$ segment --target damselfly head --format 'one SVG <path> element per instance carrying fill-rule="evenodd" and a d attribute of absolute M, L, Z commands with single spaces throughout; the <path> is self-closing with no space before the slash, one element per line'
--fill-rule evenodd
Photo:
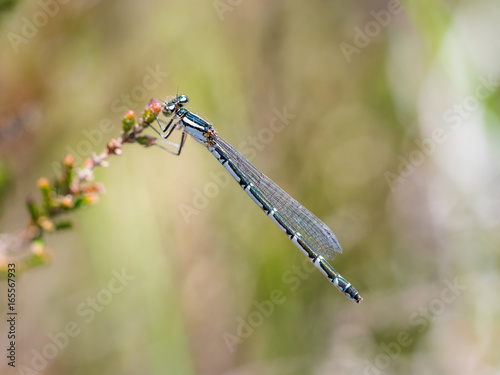
<path fill-rule="evenodd" d="M 180 95 L 171 100 L 163 105 L 162 111 L 164 115 L 168 117 L 181 108 L 186 104 L 188 103 L 188 97 L 185 95 Z"/>

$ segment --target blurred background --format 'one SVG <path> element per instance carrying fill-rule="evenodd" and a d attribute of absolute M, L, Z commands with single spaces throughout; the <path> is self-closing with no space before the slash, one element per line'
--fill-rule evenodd
<path fill-rule="evenodd" d="M 364 1 L 360 2 L 215 0 L 206 2 L 62 1 L 3 1 L 0 5 L 0 233 L 14 232 L 27 224 L 26 197 L 37 193 L 36 180 L 56 175 L 58 162 L 69 152 L 81 163 L 93 151 L 101 151 L 109 139 L 119 136 L 123 114 L 130 109 L 140 113 L 150 98 L 165 99 L 178 93 L 190 96 L 189 109 L 212 122 L 220 135 L 242 151 L 259 168 L 334 230 L 345 251 L 331 264 L 358 289 L 365 300 L 357 306 L 339 293 L 241 190 L 203 147 L 189 138 L 179 158 L 157 149 L 126 145 L 122 156 L 110 158 L 110 167 L 96 171 L 96 180 L 105 183 L 106 192 L 95 205 L 74 216 L 75 229 L 47 237 L 47 244 L 54 252 L 53 263 L 23 273 L 17 284 L 18 332 L 17 368 L 10 368 L 4 355 L 0 359 L 0 373 L 81 374 L 454 374 L 498 374 L 500 370 L 500 301 L 498 297 L 500 260 L 500 154 L 499 149 L 500 9 L 495 1 Z M 2 281 L 0 338 L 7 345 L 6 282 Z"/>

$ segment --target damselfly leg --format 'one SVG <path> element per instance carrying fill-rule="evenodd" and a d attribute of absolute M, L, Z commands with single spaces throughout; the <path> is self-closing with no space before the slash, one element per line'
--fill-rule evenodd
<path fill-rule="evenodd" d="M 153 114 L 161 130 L 161 132 L 150 124 L 150 128 L 151 128 L 162 138 L 156 140 L 173 147 L 177 150 L 172 150 L 157 143 L 155 145 L 176 156 L 180 155 L 182 149 L 186 138 L 188 134 L 184 131 L 182 132 L 181 139 L 179 144 L 174 143 L 167 140 L 175 129 L 179 129 L 183 128 L 174 120 L 178 119 L 175 116 L 171 118 L 168 123 L 158 118 L 154 110 L 153 109 Z M 183 105 L 175 103 L 172 106 L 172 101 L 167 103 L 163 102 L 162 105 L 162 111 L 165 115 L 166 111 L 168 113 L 166 109 L 171 107 L 174 109 L 179 108 Z M 170 113 L 174 113 L 171 110 Z M 163 123 L 166 126 L 162 126 Z"/>
<path fill-rule="evenodd" d="M 175 144 L 172 142 L 166 140 L 160 139 L 159 141 L 163 142 L 161 143 L 166 143 L 171 145 L 175 147 L 177 147 L 177 151 L 173 151 L 164 147 L 160 146 L 162 145 L 156 144 L 156 145 L 172 154 L 177 156 L 180 155 L 182 149 L 184 145 L 185 141 L 187 137 L 187 134 L 184 130 L 182 133 L 181 140 L 179 144 Z"/>
<path fill-rule="evenodd" d="M 175 118 L 169 119 L 171 120 L 167 123 L 164 121 L 159 119 L 154 111 L 153 110 L 153 114 L 161 130 L 161 132 L 159 131 L 154 127 L 150 124 L 149 126 L 161 137 L 164 139 L 166 139 L 170 136 L 177 126 L 177 125 L 178 124 L 173 122 Z M 165 124 L 165 127 L 162 126 L 162 123 Z"/>
<path fill-rule="evenodd" d="M 179 144 L 174 143 L 164 139 L 156 139 L 156 141 L 155 145 L 172 154 L 177 156 L 180 155 L 182 149 L 184 144 L 187 137 L 187 133 L 183 131 L 181 138 L 181 140 Z M 176 148 L 176 150 L 171 150 L 166 147 L 165 147 L 158 143 L 159 142 L 160 142 Z"/>

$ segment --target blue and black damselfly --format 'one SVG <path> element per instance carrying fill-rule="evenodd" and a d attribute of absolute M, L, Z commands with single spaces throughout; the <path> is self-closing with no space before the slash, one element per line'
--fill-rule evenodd
<path fill-rule="evenodd" d="M 354 302 L 359 303 L 362 299 L 357 290 L 332 267 L 325 259 L 332 259 L 337 253 L 341 253 L 342 249 L 336 237 L 329 227 L 289 195 L 248 161 L 244 156 L 217 134 L 212 125 L 197 115 L 190 112 L 183 106 L 189 102 L 187 96 L 181 95 L 167 102 L 162 102 L 161 106 L 162 114 L 171 120 L 163 126 L 161 121 L 156 118 L 161 131 L 152 127 L 163 139 L 167 139 L 175 129 L 180 129 L 182 133 L 180 144 L 167 143 L 177 148 L 176 151 L 164 148 L 171 153 L 179 156 L 188 133 L 198 142 L 205 146 L 228 171 L 251 198 L 286 234 L 293 242 L 324 275 L 345 295 Z"/>

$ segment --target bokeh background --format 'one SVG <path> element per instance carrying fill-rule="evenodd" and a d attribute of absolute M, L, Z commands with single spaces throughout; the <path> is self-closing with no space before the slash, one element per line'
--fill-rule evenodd
<path fill-rule="evenodd" d="M 92 152 L 102 150 L 109 139 L 119 135 L 121 118 L 129 108 L 139 113 L 152 96 L 162 100 L 179 92 L 190 96 L 190 110 L 214 123 L 219 133 L 235 146 L 246 150 L 253 163 L 334 229 L 345 251 L 331 264 L 359 290 L 365 301 L 358 305 L 351 303 L 305 260 L 302 254 L 256 206 L 209 153 L 190 138 L 179 158 L 157 149 L 126 145 L 122 156 L 110 158 L 110 167 L 96 171 L 96 180 L 104 182 L 107 191 L 98 204 L 74 215 L 75 229 L 47 237 L 54 254 L 53 263 L 27 271 L 18 281 L 18 348 L 16 369 L 9 368 L 4 354 L 0 359 L 0 373 L 103 374 L 498 374 L 500 370 L 499 230 L 500 226 L 499 80 L 500 76 L 500 9 L 496 1 L 257 1 L 45 1 L 1 2 L 0 25 L 0 232 L 13 232 L 27 224 L 25 198 L 36 193 L 36 179 L 55 176 L 56 164 L 69 152 L 80 162 Z M 2 280 L 0 341 L 7 345 L 6 283 Z M 98 126 L 109 119 L 113 125 L 104 132 Z"/>

